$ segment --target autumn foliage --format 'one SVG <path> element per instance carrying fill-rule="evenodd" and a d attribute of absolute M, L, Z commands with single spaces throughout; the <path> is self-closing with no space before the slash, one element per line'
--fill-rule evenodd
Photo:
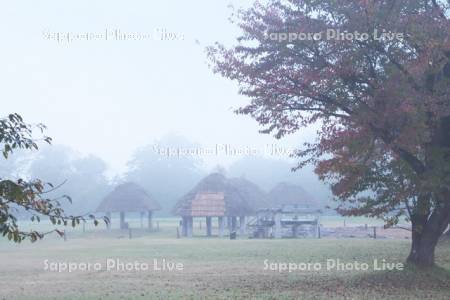
<path fill-rule="evenodd" d="M 428 1 L 420 0 L 374 1 L 273 0 L 258 2 L 248 9 L 238 11 L 234 20 L 243 31 L 236 45 L 230 48 L 217 44 L 208 50 L 214 70 L 224 76 L 238 82 L 241 94 L 249 97 L 250 103 L 236 112 L 254 117 L 263 127 L 262 132 L 271 133 L 279 138 L 311 125 L 320 126 L 316 139 L 298 151 L 299 165 L 314 164 L 318 175 L 332 185 L 333 192 L 340 204 L 338 211 L 345 215 L 365 215 L 383 218 L 388 226 L 396 224 L 400 218 L 407 217 L 411 222 L 413 243 L 408 261 L 423 266 L 434 264 L 434 248 L 450 221 L 450 5 L 448 1 Z M 344 33 L 366 33 L 366 38 L 326 38 L 329 31 Z M 321 38 L 308 38 L 307 33 L 320 33 Z M 380 38 L 380 33 L 387 34 Z"/>

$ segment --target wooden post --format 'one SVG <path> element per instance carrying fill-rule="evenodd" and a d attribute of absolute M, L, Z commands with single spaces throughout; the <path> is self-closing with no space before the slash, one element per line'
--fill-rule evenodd
<path fill-rule="evenodd" d="M 298 225 L 293 225 L 292 228 L 292 237 L 297 238 L 298 236 Z"/>
<path fill-rule="evenodd" d="M 237 218 L 238 217 L 235 216 L 231 217 L 231 227 L 230 232 L 236 232 L 237 226 Z"/>
<path fill-rule="evenodd" d="M 208 216 L 206 218 L 206 234 L 209 238 L 211 236 L 212 232 L 212 225 L 211 218 L 212 217 Z"/>
<path fill-rule="evenodd" d="M 218 218 L 218 235 L 219 237 L 223 237 L 224 233 L 224 217 L 220 216 Z"/>
<path fill-rule="evenodd" d="M 187 237 L 192 237 L 193 235 L 193 217 L 186 217 L 187 223 Z"/>
<path fill-rule="evenodd" d="M 120 212 L 120 229 L 123 229 L 121 230 L 125 229 L 125 212 Z"/>
<path fill-rule="evenodd" d="M 112 226 L 111 222 L 112 224 L 111 212 L 107 212 L 106 215 L 107 219 L 108 217 L 109 222 L 107 224 L 107 230 L 111 230 L 111 224 Z"/>
<path fill-rule="evenodd" d="M 243 235 L 246 233 L 246 227 L 245 220 L 245 216 L 241 216 L 239 219 L 239 224 L 240 234 Z"/>
<path fill-rule="evenodd" d="M 152 215 L 152 211 L 149 210 L 148 213 L 148 228 L 151 232 L 153 230 L 152 217 L 153 213 Z"/>
<path fill-rule="evenodd" d="M 144 227 L 144 221 L 143 223 L 144 216 L 144 212 L 140 212 L 140 226 L 142 230 Z"/>
<path fill-rule="evenodd" d="M 377 238 L 376 227 L 375 225 L 373 228 L 373 234 L 375 240 Z"/>
<path fill-rule="evenodd" d="M 276 212 L 274 216 L 274 238 L 281 238 L 281 217 L 280 213 Z"/>
<path fill-rule="evenodd" d="M 187 236 L 187 226 L 188 228 L 187 224 L 188 220 L 187 222 L 187 217 L 183 216 L 182 219 L 182 236 L 185 237 Z"/>
<path fill-rule="evenodd" d="M 320 234 L 319 230 L 320 232 L 320 227 L 318 219 L 316 219 L 315 233 L 316 237 L 316 238 L 320 238 Z"/>

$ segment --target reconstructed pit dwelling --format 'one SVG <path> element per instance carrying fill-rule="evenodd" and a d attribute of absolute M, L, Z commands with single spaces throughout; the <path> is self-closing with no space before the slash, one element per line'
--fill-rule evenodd
<path fill-rule="evenodd" d="M 245 235 L 247 217 L 255 215 L 258 209 L 268 206 L 266 194 L 255 184 L 243 178 L 233 178 L 229 179 L 219 173 L 213 173 L 203 179 L 190 191 L 186 194 L 178 201 L 173 210 L 174 214 L 182 217 L 181 227 L 182 225 L 181 236 L 191 237 L 193 234 L 193 226 L 194 218 L 205 218 L 206 222 L 206 236 L 212 236 L 212 224 L 213 218 L 217 218 L 218 228 L 218 236 L 222 238 L 227 227 L 230 233 L 238 232 Z"/>
<path fill-rule="evenodd" d="M 269 238 L 296 237 L 308 235 L 320 236 L 319 219 L 321 204 L 299 186 L 289 183 L 280 183 L 267 194 L 255 184 L 244 178 L 227 178 L 219 173 L 214 173 L 205 177 L 191 190 L 179 199 L 172 212 L 182 218 L 181 224 L 181 235 L 185 237 L 192 237 L 194 229 L 194 219 L 205 219 L 206 236 L 213 236 L 213 219 L 218 223 L 214 233 L 221 237 L 227 234 L 234 237 L 238 234 L 244 236 L 249 228 L 249 238 Z M 128 224 L 125 220 L 125 213 L 140 213 L 142 228 L 144 215 L 147 214 L 148 228 L 152 230 L 152 218 L 154 211 L 161 209 L 159 203 L 154 199 L 140 186 L 131 182 L 119 185 L 105 197 L 96 211 L 104 213 L 110 218 L 112 213 L 120 213 L 120 229 L 129 229 Z"/>
<path fill-rule="evenodd" d="M 152 220 L 153 212 L 162 209 L 158 202 L 154 199 L 140 186 L 132 182 L 128 182 L 119 185 L 103 199 L 96 211 L 99 212 L 106 213 L 107 217 L 111 220 L 111 213 L 120 213 L 120 229 L 128 229 L 128 224 L 125 220 L 125 215 L 127 212 L 140 213 L 141 221 L 141 226 L 143 226 L 143 219 L 146 213 L 147 217 L 148 228 L 152 231 L 153 227 Z M 110 224 L 108 224 L 108 229 L 110 229 Z"/>

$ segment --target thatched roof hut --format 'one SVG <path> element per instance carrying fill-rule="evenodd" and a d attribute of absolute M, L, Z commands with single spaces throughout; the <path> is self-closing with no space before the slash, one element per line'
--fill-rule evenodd
<path fill-rule="evenodd" d="M 219 173 L 213 173 L 203 179 L 190 191 L 181 198 L 173 209 L 173 213 L 182 217 L 182 236 L 192 236 L 194 217 L 206 217 L 206 232 L 208 236 L 211 236 L 212 227 L 211 222 L 211 217 L 218 217 L 218 235 L 222 237 L 226 221 L 231 233 L 237 231 L 237 218 L 239 218 L 239 229 L 242 235 L 246 229 L 245 217 L 256 213 L 259 208 L 267 206 L 268 202 L 265 194 L 258 186 L 247 180 L 242 178 L 236 178 L 228 179 L 223 175 Z"/>
<path fill-rule="evenodd" d="M 106 212 L 110 217 L 111 213 L 120 212 L 120 228 L 124 229 L 127 227 L 125 220 L 125 212 L 141 212 L 141 225 L 144 212 L 148 213 L 148 225 L 150 229 L 152 226 L 152 212 L 161 209 L 161 207 L 158 202 L 154 199 L 140 186 L 132 182 L 128 182 L 119 185 L 103 199 L 96 211 L 99 212 Z"/>
<path fill-rule="evenodd" d="M 258 208 L 265 207 L 268 202 L 265 193 L 255 184 L 243 178 L 236 178 L 228 179 L 223 175 L 219 173 L 213 173 L 203 179 L 190 191 L 181 198 L 173 209 L 173 213 L 177 215 L 186 216 L 246 216 L 254 214 Z"/>
<path fill-rule="evenodd" d="M 303 208 L 321 208 L 321 204 L 315 197 L 311 195 L 300 186 L 291 183 L 283 182 L 278 184 L 269 192 L 268 196 L 271 206 L 280 208 L 288 206 L 295 206 Z"/>
<path fill-rule="evenodd" d="M 111 192 L 104 198 L 97 209 L 97 212 L 134 212 L 151 211 L 160 210 L 161 208 L 158 202 L 154 199 L 140 186 L 132 182 L 128 182 L 119 185 Z"/>
<path fill-rule="evenodd" d="M 239 192 L 244 198 L 252 209 L 254 211 L 262 208 L 266 208 L 270 205 L 268 197 L 266 192 L 262 190 L 259 186 L 249 180 L 242 177 L 240 178 L 230 178 L 229 183 L 233 186 L 237 188 Z"/>

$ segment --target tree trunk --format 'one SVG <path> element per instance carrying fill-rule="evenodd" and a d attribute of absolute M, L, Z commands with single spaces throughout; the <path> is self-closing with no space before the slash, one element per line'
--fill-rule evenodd
<path fill-rule="evenodd" d="M 432 267 L 435 261 L 435 248 L 439 239 L 440 238 L 428 233 L 415 233 L 413 227 L 412 242 L 410 253 L 408 257 L 407 262 L 423 268 Z"/>
<path fill-rule="evenodd" d="M 427 268 L 434 266 L 435 256 L 435 248 L 441 236 L 442 236 L 446 229 L 450 220 L 450 205 L 448 201 L 444 206 L 434 210 L 431 214 L 419 214 L 411 216 L 412 228 L 412 243 L 410 252 L 407 261 L 419 267 Z"/>

